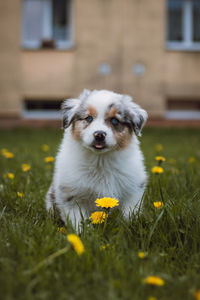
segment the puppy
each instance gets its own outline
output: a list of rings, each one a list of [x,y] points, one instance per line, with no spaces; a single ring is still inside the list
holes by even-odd
[[[81,220],[80,209],[84,217],[88,217],[90,213],[96,210],[95,203],[96,198],[109,197],[115,198],[119,200],[119,204],[127,218],[130,212],[138,208],[145,189],[147,178],[143,161],[143,156],[139,148],[139,142],[137,138],[141,134],[141,130],[147,118],[147,114],[145,110],[141,109],[139,105],[135,104],[130,96],[118,94],[107,90],[93,90],[95,91],[84,90],[82,94],[76,99],[71,99],[65,100],[62,106],[63,116],[63,126],[65,129],[64,136],[56,159],[53,180],[46,197],[46,206],[47,210],[52,210],[56,208],[64,222],[68,216],[74,225],[80,223]]]

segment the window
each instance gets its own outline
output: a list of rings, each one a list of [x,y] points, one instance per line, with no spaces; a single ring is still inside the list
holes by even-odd
[[[167,48],[176,50],[200,50],[200,0],[168,0],[168,4],[167,17],[168,21],[167,34]]]
[[[199,120],[200,118],[200,99],[183,99],[179,98],[181,99],[168,99],[167,102],[166,118],[171,119],[178,119],[182,120],[186,119],[195,120],[195,119]]]
[[[23,46],[26,48],[37,48],[54,47],[58,48],[63,49],[71,47],[73,43],[72,38],[72,0],[23,0],[23,13],[22,32]]]
[[[56,100],[58,99],[53,100],[43,99],[44,100],[36,99],[25,99],[23,103],[23,108],[22,115],[24,118],[31,119],[60,119],[61,117],[60,109],[62,101],[63,100]]]

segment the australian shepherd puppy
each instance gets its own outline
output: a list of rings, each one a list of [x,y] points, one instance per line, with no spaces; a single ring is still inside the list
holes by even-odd
[[[69,99],[64,101],[62,106],[63,116],[63,125],[65,129],[64,136],[56,158],[53,180],[46,197],[46,204],[47,210],[52,210],[56,209],[64,222],[68,216],[74,225],[79,223],[81,219],[80,210],[85,217],[89,217],[90,213],[96,210],[95,203],[96,198],[111,197],[118,199],[125,216],[129,216],[129,213],[138,208],[145,189],[147,178],[143,161],[143,156],[140,150],[137,136],[140,136],[142,128],[147,118],[147,113],[138,105],[133,102],[130,96],[118,94],[107,90],[93,90],[95,91],[84,90],[82,94],[76,99]]]

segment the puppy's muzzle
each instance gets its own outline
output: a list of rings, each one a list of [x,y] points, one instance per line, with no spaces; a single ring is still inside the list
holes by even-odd
[[[104,148],[105,146],[105,144],[106,132],[102,131],[95,131],[93,135],[94,135],[94,141],[93,145],[95,148],[100,150]]]
[[[107,132],[101,131],[95,131],[94,133],[95,141],[100,142],[101,142],[105,141],[106,133]]]

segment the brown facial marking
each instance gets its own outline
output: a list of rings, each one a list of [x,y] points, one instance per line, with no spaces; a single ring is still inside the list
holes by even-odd
[[[113,126],[110,121],[110,119],[106,122],[109,127],[111,127],[112,130],[116,141],[116,144],[115,149],[118,150],[122,150],[126,148],[127,148],[131,141],[132,136],[132,132],[127,124],[122,122],[121,120],[117,126]]]
[[[117,144],[116,142],[116,150],[122,150],[128,147],[131,141],[132,135],[129,129],[126,125],[127,124],[121,124],[121,126],[120,131],[114,128],[113,131]]]
[[[72,135],[74,138],[74,139],[79,141],[81,138],[81,134],[84,129],[88,126],[89,126],[90,122],[89,124],[85,119],[89,116],[92,116],[94,119],[97,115],[97,112],[94,107],[90,106],[86,109],[82,109],[74,118],[74,120],[72,124]]]
[[[84,128],[85,129],[87,126],[87,122],[84,120],[75,120],[72,124],[72,135],[74,138],[74,139],[79,141],[81,138],[81,134]]]
[[[88,109],[88,115],[89,115],[95,118],[97,116],[97,112],[95,108],[91,106],[89,106]]]
[[[112,108],[108,111],[107,116],[107,118],[117,117],[118,111],[116,107],[110,107]]]
[[[132,136],[132,132],[129,127],[128,124],[123,121],[120,113],[116,107],[114,106],[113,105],[107,113],[106,118],[106,122],[109,127],[112,129],[116,142],[115,150],[122,150],[126,148],[127,148],[131,141]],[[118,124],[114,126],[111,122],[112,117],[113,118],[116,118],[119,122]]]

